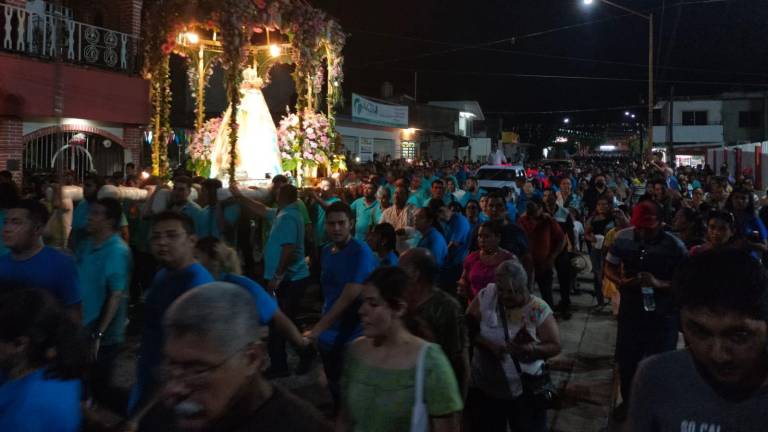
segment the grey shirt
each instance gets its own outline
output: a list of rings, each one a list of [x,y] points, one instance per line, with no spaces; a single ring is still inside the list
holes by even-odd
[[[630,431],[637,432],[763,432],[768,428],[766,421],[768,414],[768,388],[761,388],[750,398],[736,403],[724,399],[701,377],[688,350],[679,350],[650,357],[641,363],[633,383],[629,417]]]

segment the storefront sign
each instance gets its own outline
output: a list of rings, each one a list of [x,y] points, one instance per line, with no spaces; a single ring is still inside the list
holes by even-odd
[[[352,94],[352,115],[353,119],[362,121],[368,123],[386,126],[408,128],[408,107],[400,105],[391,105],[377,102],[357,94]]]

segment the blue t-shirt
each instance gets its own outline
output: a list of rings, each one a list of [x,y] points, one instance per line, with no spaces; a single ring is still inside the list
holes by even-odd
[[[266,325],[271,322],[278,308],[276,300],[265,291],[263,287],[254,281],[246,277],[233,274],[225,273],[220,276],[220,281],[235,284],[246,289],[254,298],[259,315],[259,320],[262,325]]]
[[[459,201],[462,207],[466,207],[467,203],[471,200],[479,201],[481,197],[487,194],[487,191],[484,189],[478,189],[476,192],[472,193],[468,191],[464,191],[466,192],[460,196]]]
[[[446,263],[447,266],[461,266],[468,253],[470,229],[470,224],[466,217],[458,213],[454,213],[448,223],[444,224],[447,244],[453,242],[455,246],[448,249],[448,253]]]
[[[385,257],[379,259],[379,265],[380,267],[389,266],[398,266],[399,262],[399,260],[398,256],[394,251],[390,251]]]
[[[316,223],[314,227],[315,231],[315,238],[317,246],[321,246],[327,242],[327,235],[325,225],[326,212],[324,208],[320,205],[316,203]],[[325,201],[330,204],[341,200],[337,197],[332,197]]]
[[[507,201],[506,206],[508,212],[509,218],[512,222],[516,221],[517,214],[517,210],[514,204],[514,203]]]
[[[425,248],[429,250],[435,259],[438,266],[443,267],[446,261],[448,254],[447,244],[444,237],[433,227],[430,227],[426,234],[423,234],[421,239],[418,244],[417,247]]]
[[[132,265],[132,257],[130,249],[118,234],[114,234],[98,246],[94,245],[92,239],[88,238],[81,242],[80,247],[76,253],[76,260],[82,288],[83,323],[89,327],[95,326],[107,299],[113,292],[125,292],[128,287]],[[117,312],[104,334],[100,343],[104,346],[114,345],[124,341],[124,333],[126,317],[126,300],[124,296],[119,304]]]
[[[176,299],[191,289],[214,281],[214,279],[206,269],[199,263],[195,263],[183,269],[172,271],[161,269],[155,276],[146,297],[142,337],[137,364],[137,380],[129,404],[129,413],[132,414],[140,401],[156,388],[157,383],[152,372],[161,362],[163,358],[162,350],[164,341],[162,322],[165,312]]]
[[[65,306],[79,304],[81,300],[81,289],[76,266],[73,258],[47,246],[28,260],[15,261],[10,253],[0,257],[0,281],[16,283],[24,287],[42,289],[48,291]]]
[[[340,296],[347,284],[354,283],[361,284],[378,265],[376,258],[367,244],[356,239],[352,238],[343,249],[334,252],[334,244],[328,244],[323,247],[321,259],[321,286],[324,298],[323,314],[331,309]],[[321,348],[328,350],[335,348],[340,348],[350,341],[358,337],[362,334],[358,313],[359,303],[349,308],[336,323],[319,335],[318,341]]]
[[[8,380],[0,374],[0,431],[6,432],[80,432],[81,420],[81,409],[80,405],[81,391],[81,384],[79,380],[62,380],[46,378],[44,369],[39,369],[23,377],[15,380]]]
[[[355,215],[355,238],[364,242],[369,229],[377,224],[381,220],[382,212],[379,201],[377,200],[370,205],[365,202],[365,198],[361,197],[354,201],[350,206]]]
[[[272,223],[271,229],[266,241],[264,251],[265,255],[264,270],[264,279],[270,280],[274,277],[277,270],[284,245],[295,245],[294,262],[286,267],[286,278],[292,282],[309,277],[309,271],[305,261],[304,245],[305,227],[304,220],[297,203],[293,203],[280,210],[276,209],[268,209],[266,218]]]
[[[211,236],[219,239],[223,239],[223,234],[221,231],[215,209],[214,210],[209,206],[200,210],[198,214],[199,220],[196,229],[197,235],[201,238]],[[235,226],[240,216],[240,206],[235,203],[227,203],[222,210],[225,221],[231,226]]]
[[[88,218],[90,210],[90,206],[88,200],[81,200],[73,210],[71,230],[70,234],[72,247],[75,251],[79,246],[80,242],[88,236],[87,228],[88,224]]]
[[[416,208],[420,208],[424,207],[425,198],[423,196],[420,190],[418,191],[411,191],[409,197],[406,203],[412,205]]]
[[[71,239],[71,244],[72,250],[77,250],[81,242],[85,240],[89,235],[88,230],[88,219],[90,211],[90,204],[87,200],[83,200],[78,203],[73,212],[71,231],[70,235]],[[128,222],[124,212],[121,216],[120,227],[128,226]]]

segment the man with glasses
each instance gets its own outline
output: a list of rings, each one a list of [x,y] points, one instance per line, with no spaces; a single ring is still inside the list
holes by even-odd
[[[165,430],[268,431],[294,431],[329,432],[333,429],[316,409],[284,389],[269,382],[261,372],[267,361],[260,338],[259,317],[249,293],[236,285],[216,282],[193,289],[179,297],[170,307],[163,322],[165,359],[159,374],[164,382],[160,399],[173,420],[163,425]]]
[[[163,335],[162,320],[166,311],[173,302],[190,289],[215,281],[209,272],[194,259],[194,252],[197,238],[194,232],[194,223],[190,217],[178,212],[166,211],[155,216],[150,239],[150,247],[153,255],[161,268],[155,276],[145,301],[144,325],[137,364],[137,381],[132,391],[128,410],[130,415],[141,414],[155,399],[158,387],[155,371],[163,359],[162,348]]]

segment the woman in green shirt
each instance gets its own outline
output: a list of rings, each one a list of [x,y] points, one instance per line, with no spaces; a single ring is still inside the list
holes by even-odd
[[[463,403],[455,376],[447,358],[439,346],[425,341],[409,333],[401,320],[407,309],[404,293],[409,281],[407,274],[399,267],[384,267],[373,272],[363,287],[360,313],[364,336],[350,344],[345,360],[342,381],[342,410],[338,420],[338,430],[368,432],[409,431],[416,390],[416,370],[422,349],[427,343],[424,358],[424,400],[429,418],[429,430],[437,432],[451,432],[459,430],[458,415],[463,409]]]

